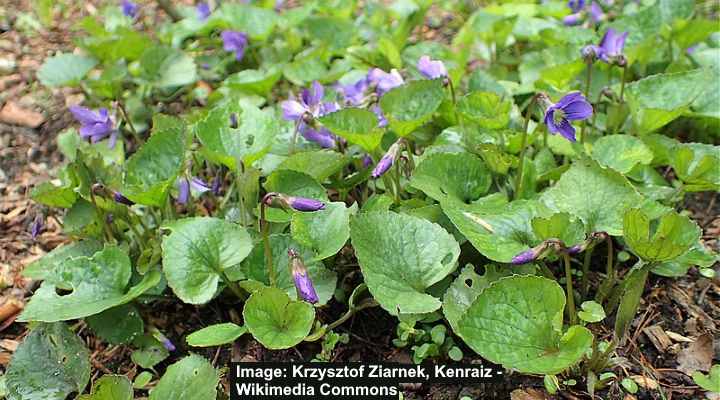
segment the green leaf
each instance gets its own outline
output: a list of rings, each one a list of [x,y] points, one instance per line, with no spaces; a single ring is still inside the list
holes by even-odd
[[[321,260],[332,256],[336,254],[342,249],[349,238],[350,233],[349,228],[349,222],[350,216],[355,210],[355,208],[347,208],[343,202],[333,202],[327,204],[326,209],[314,212],[302,212],[294,213],[292,217],[291,226],[292,237],[300,244],[312,250],[316,255],[314,260]]]
[[[134,341],[133,344],[137,349],[131,353],[131,360],[136,364],[142,368],[150,369],[167,358],[169,356],[169,352],[160,341],[150,334],[137,337]]]
[[[350,162],[350,158],[342,154],[332,150],[316,150],[296,153],[295,153],[283,161],[277,168],[291,170],[304,173],[311,176],[318,182],[323,182],[328,178],[341,170],[346,165]]]
[[[606,316],[605,312],[602,306],[598,303],[594,301],[586,301],[581,304],[582,310],[577,313],[580,319],[586,322],[592,323],[602,321]]]
[[[264,185],[267,192],[272,192],[283,193],[292,196],[311,198],[327,202],[328,200],[327,193],[323,186],[310,176],[305,173],[296,171],[279,169],[269,175]],[[273,222],[290,222],[294,211],[270,208],[266,209],[266,220]]]
[[[72,187],[60,186],[56,186],[49,182],[44,182],[32,188],[31,197],[33,201],[46,205],[50,207],[68,208],[72,207],[76,200],[77,196]]]
[[[140,60],[143,78],[150,82],[155,86],[161,89],[171,89],[193,83],[197,80],[197,69],[192,57],[181,51],[170,47],[156,46],[148,49],[144,52]]]
[[[186,337],[186,341],[190,346],[199,347],[210,347],[233,343],[238,338],[247,332],[247,328],[233,323],[222,323],[209,326],[194,332]]]
[[[567,170],[556,184],[542,194],[541,199],[550,209],[562,212],[566,212],[579,218],[583,221],[588,231],[604,231],[613,236],[618,236],[622,234],[622,216],[626,210],[642,202],[642,198],[632,186],[625,177],[614,171],[600,167],[596,162],[587,160],[578,160]]]
[[[56,266],[33,296],[18,319],[23,322],[32,321],[51,322],[74,319],[90,316],[116,306],[124,304],[134,299],[158,283],[161,275],[156,271],[148,273],[139,284],[128,288],[132,272],[130,260],[125,250],[118,247],[107,247],[91,257],[79,257],[70,259]],[[59,289],[72,291],[68,294],[58,294]]]
[[[279,19],[277,14],[271,10],[245,4],[223,3],[218,13],[219,18],[223,19],[233,30],[244,32],[249,35],[251,40],[260,42],[266,39],[272,32]]]
[[[91,394],[87,394],[79,397],[79,400],[133,400],[133,389],[130,381],[125,375],[104,375],[101,378],[94,382]]]
[[[219,372],[203,357],[195,354],[191,354],[169,367],[154,389],[150,393],[149,400],[165,400],[169,399],[178,400],[215,400],[217,396],[216,388],[219,383]]]
[[[152,373],[151,373],[147,371],[142,371],[136,376],[134,381],[133,384],[133,388],[138,389],[142,389],[146,388],[147,384],[151,381],[153,377]]]
[[[675,172],[678,176],[685,184],[685,191],[720,191],[720,147],[707,144],[697,143],[683,143],[673,148],[673,152],[671,156],[671,164]]]
[[[151,206],[161,207],[165,206],[169,188],[173,186],[185,160],[185,153],[188,143],[185,124],[179,119],[173,117],[158,115],[153,118],[153,133],[137,152],[130,157],[126,164],[125,187],[122,191],[125,196],[136,203]]]
[[[563,334],[562,329],[562,318],[565,305],[565,295],[561,287],[555,282],[545,278],[533,276],[513,276],[498,280],[487,288],[478,296],[459,321],[459,334],[470,347],[484,358],[491,361],[524,373],[545,374],[557,374],[578,363],[589,349],[593,340],[592,333],[584,327],[572,326]]]
[[[636,255],[646,261],[655,262],[667,261],[678,257],[685,253],[699,241],[701,230],[695,223],[688,218],[673,211],[666,213],[657,221],[653,221],[640,209],[633,209],[626,212],[624,218],[624,239]]]
[[[538,240],[543,241],[549,239],[560,239],[568,248],[585,240],[585,230],[583,224],[566,213],[557,213],[547,218],[539,217],[533,218],[531,222],[532,228]]]
[[[177,296],[184,302],[192,304],[202,304],[210,301],[215,294],[223,271],[240,263],[248,256],[252,248],[252,239],[243,227],[224,220],[208,217],[195,217],[173,221],[162,227],[171,231],[170,235],[163,237],[162,245],[163,257],[163,269],[169,285]]]
[[[638,310],[639,304],[647,280],[648,270],[641,259],[627,274],[622,283],[621,290],[622,296],[617,310],[614,330],[615,336],[621,346],[625,341],[625,335]]]
[[[335,134],[348,140],[350,143],[359,145],[367,152],[371,152],[377,148],[383,136],[383,130],[378,127],[378,120],[376,115],[372,112],[364,109],[356,108],[345,108],[338,111],[320,117],[319,120],[323,125]]]
[[[720,393],[720,365],[715,364],[717,365],[713,365],[708,375],[703,375],[700,371],[696,371],[692,373],[692,378],[696,384],[709,392]]]
[[[72,392],[82,392],[90,379],[91,368],[89,358],[89,352],[85,347],[83,342],[64,323],[40,324],[34,327],[30,333],[15,351],[5,374],[9,400],[64,400]]]
[[[277,286],[285,291],[293,299],[297,298],[296,288],[290,270],[288,251],[291,248],[297,251],[304,261],[319,298],[319,305],[326,304],[335,292],[337,279],[335,272],[327,269],[321,261],[313,261],[315,254],[295,241],[287,234],[272,234],[269,238],[274,268],[276,274]],[[258,242],[246,260],[239,266],[228,271],[229,280],[249,279],[253,285],[258,283],[269,287],[270,283],[265,260],[263,243]]]
[[[535,217],[549,214],[546,208],[539,202],[532,200],[517,200],[510,203],[501,195],[495,194],[481,199],[472,205],[456,204],[443,204],[443,210],[457,228],[472,244],[483,255],[494,261],[509,263],[514,256],[532,246],[536,244],[537,240],[530,225],[530,221]]]
[[[441,79],[434,80],[423,80],[413,81],[385,93],[380,100],[380,106],[389,123],[389,127],[399,136],[406,136],[430,120],[433,114],[438,108],[445,97],[445,94]]]
[[[261,289],[252,294],[245,304],[243,312],[244,321],[251,334],[265,347],[274,350],[290,348],[301,342],[309,333],[312,327],[315,316],[313,305],[303,301],[292,301],[284,291],[273,287]]]
[[[626,88],[627,101],[630,108],[636,130],[640,133],[649,133],[667,124],[688,111],[690,106],[697,97],[704,92],[707,87],[713,81],[708,70],[698,69],[690,71],[668,74],[653,75],[628,84]]]
[[[410,182],[411,186],[422,191],[430,197],[442,203],[450,201],[469,203],[475,201],[488,191],[491,183],[491,177],[490,172],[484,162],[479,158],[468,153],[437,153],[424,158],[414,171]]]
[[[440,300],[425,292],[429,287],[442,280],[456,268],[456,262],[460,252],[459,245],[452,236],[439,226],[422,219],[403,214],[388,212],[369,212],[360,214],[351,220],[351,238],[361,269],[370,292],[383,308],[393,315],[405,313],[427,313],[437,310],[441,305]]]
[[[109,343],[114,345],[131,343],[137,337],[143,334],[144,330],[144,322],[135,306],[131,304],[125,304],[104,311],[86,318],[86,322],[90,328],[95,334]]]
[[[228,76],[222,84],[232,89],[253,93],[262,96],[267,96],[270,92],[275,84],[280,78],[282,74],[281,70],[276,68],[272,68],[268,70],[263,70],[247,69]]]
[[[599,162],[600,165],[611,168],[621,173],[626,174],[632,170],[638,164],[646,165],[650,164],[653,158],[653,152],[638,137],[627,135],[611,135],[602,137],[593,144],[592,153],[592,157]]]
[[[237,168],[237,161],[241,160],[247,166],[258,160],[268,152],[276,135],[280,129],[276,119],[271,113],[260,109],[246,101],[232,99],[223,102],[209,111],[207,115],[193,126],[193,130],[211,158],[220,162],[232,170]],[[231,117],[234,113],[238,121],[238,125],[235,129],[231,125]]]
[[[25,267],[22,273],[23,277],[39,280],[45,279],[60,265],[73,258],[85,256],[91,256],[103,248],[102,243],[92,239],[88,239],[57,247],[49,253],[45,255],[41,258]]]
[[[304,21],[305,28],[309,31],[311,38],[318,41],[329,48],[334,51],[340,51],[344,53],[345,49],[352,44],[355,32],[354,24],[349,20],[344,18],[320,16],[313,16]]]
[[[94,59],[78,55],[61,53],[47,59],[40,68],[37,73],[38,79],[43,85],[51,87],[66,86],[77,86],[87,74],[98,62]]]
[[[508,125],[510,118],[510,113],[512,106],[512,101],[493,92],[472,92],[458,100],[457,110],[466,118],[478,124],[483,128],[496,129],[501,129]]]

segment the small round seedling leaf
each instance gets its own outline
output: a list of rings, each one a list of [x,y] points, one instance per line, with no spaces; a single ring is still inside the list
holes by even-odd
[[[186,357],[169,367],[154,389],[150,393],[149,400],[215,400],[217,396],[216,388],[219,382],[219,373],[204,357],[193,354]]]
[[[720,365],[713,365],[710,370],[709,374],[705,375],[699,371],[692,372],[692,377],[695,383],[704,389],[710,392],[716,393],[720,393]]]
[[[469,153],[437,153],[429,156],[423,160],[413,172],[411,186],[421,190],[430,197],[442,203],[449,201],[468,203],[475,201],[487,192],[491,183],[491,176],[489,170],[481,159]]]
[[[152,379],[153,377],[152,373],[151,373],[147,371],[141,371],[136,377],[133,383],[133,388],[137,389],[141,389],[145,388]]]
[[[9,399],[20,400],[63,400],[72,392],[82,393],[90,378],[91,368],[89,358],[89,353],[84,344],[65,324],[60,322],[49,324],[38,324],[18,347],[13,355],[5,375]]]
[[[441,306],[440,300],[425,292],[429,287],[443,279],[456,268],[456,262],[460,252],[459,245],[451,235],[437,224],[409,215],[390,212],[369,212],[361,214],[351,220],[351,237],[365,280],[371,293],[384,309],[393,315],[405,313],[423,313],[435,311]]]
[[[610,135],[601,137],[593,144],[592,155],[594,159],[598,161],[600,165],[611,168],[621,173],[626,174],[632,170],[637,164],[649,165],[653,158],[653,152],[638,137],[627,135]]]
[[[133,400],[133,389],[130,381],[125,375],[105,375],[94,382],[91,394],[81,395],[78,400]]]
[[[413,81],[394,89],[383,95],[380,101],[381,108],[389,123],[390,128],[400,136],[406,136],[427,122],[438,108],[446,96],[440,79],[434,80],[423,80]]]
[[[163,269],[169,285],[173,291],[182,301],[192,304],[201,304],[210,300],[216,291],[223,271],[242,262],[252,250],[252,239],[244,228],[236,224],[216,218],[204,217],[195,217],[173,221],[163,227],[172,233],[163,238],[162,246],[163,254]]]
[[[143,368],[150,369],[165,359],[169,356],[169,352],[163,345],[163,344],[150,334],[137,337],[134,341],[133,346],[137,348],[131,353],[131,359],[134,363]]]
[[[291,301],[290,297],[281,289],[271,287],[261,289],[252,294],[246,303],[243,312],[245,323],[250,332],[263,346],[274,350],[290,348],[301,342],[310,332],[315,317],[315,313],[312,305],[303,301]]]
[[[555,281],[535,276],[513,276],[498,280],[483,291],[468,309],[458,323],[460,336],[475,351],[483,357],[493,362],[525,373],[548,374],[557,374],[579,362],[592,344],[593,337],[590,331],[580,326],[572,326],[563,334],[562,329],[562,317],[565,306],[565,296],[561,287]]]
[[[582,320],[586,322],[591,323],[602,321],[606,316],[605,312],[602,306],[598,303],[594,301],[586,301],[581,304],[582,311],[578,311],[578,317]]]
[[[217,346],[232,343],[238,338],[247,332],[247,328],[231,323],[222,323],[209,326],[193,333],[187,336],[186,341],[190,346],[199,347],[206,347]]]

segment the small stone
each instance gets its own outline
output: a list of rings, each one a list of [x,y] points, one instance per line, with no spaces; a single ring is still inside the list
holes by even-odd
[[[0,111],[0,122],[2,122],[14,125],[24,126],[32,128],[37,128],[45,121],[45,117],[41,113],[23,108],[14,102],[9,100]]]

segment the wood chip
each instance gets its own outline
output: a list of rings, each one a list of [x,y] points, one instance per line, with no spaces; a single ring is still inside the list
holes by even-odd
[[[37,128],[45,121],[45,117],[41,113],[23,108],[14,102],[9,100],[0,111],[0,121],[5,123],[33,128]]]
[[[693,342],[693,339],[691,339],[680,334],[670,331],[665,331],[665,332],[669,338],[676,342],[689,342],[687,343]]]
[[[655,347],[655,348],[661,352],[665,352],[673,343],[669,336],[665,332],[659,324],[658,324],[643,328],[643,333],[648,337]]]
[[[630,378],[643,388],[653,390],[658,388],[658,384],[654,379],[640,375],[632,375],[634,376],[630,376]]]
[[[511,392],[510,399],[513,400],[545,400],[549,399],[544,392],[537,389],[531,388],[525,389],[517,389]]]

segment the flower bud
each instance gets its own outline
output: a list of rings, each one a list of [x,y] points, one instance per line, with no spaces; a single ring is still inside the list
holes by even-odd
[[[116,203],[126,205],[128,206],[132,206],[136,203],[131,200],[127,198],[119,192],[114,190],[112,195],[113,199]]]
[[[379,161],[371,174],[372,178],[377,179],[385,173],[391,168],[398,156],[400,152],[400,147],[402,143],[402,139],[400,139],[392,145]]]
[[[32,223],[30,229],[31,236],[33,240],[37,239],[37,238],[42,231],[44,227],[44,219],[42,215],[41,214],[37,214]]]
[[[311,279],[305,266],[300,256],[297,251],[293,249],[289,249],[288,254],[290,258],[290,267],[294,282],[298,295],[298,297],[308,302],[313,304],[319,301],[318,297]]]
[[[317,200],[308,198],[290,196],[288,200],[290,207],[298,211],[309,212],[322,210],[326,207],[325,203]]]

